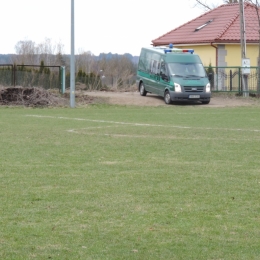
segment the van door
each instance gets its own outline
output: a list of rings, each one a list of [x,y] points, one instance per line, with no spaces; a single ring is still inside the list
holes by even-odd
[[[150,77],[151,81],[150,84],[151,92],[157,94],[158,94],[158,83],[160,78],[159,71],[159,67],[160,65],[158,60],[153,60],[155,59],[151,60],[151,64]]]
[[[169,85],[170,79],[169,72],[167,66],[167,64],[163,61],[165,60],[161,60],[160,67],[160,76],[158,80],[158,95],[162,96],[162,97],[164,96],[165,88]]]
[[[154,54],[150,51],[142,48],[140,58],[139,57],[138,69],[137,74],[139,78],[139,80],[142,80],[146,91],[151,92],[152,90],[152,85],[153,80],[151,76],[151,72],[152,64],[151,59],[152,61],[152,54]]]

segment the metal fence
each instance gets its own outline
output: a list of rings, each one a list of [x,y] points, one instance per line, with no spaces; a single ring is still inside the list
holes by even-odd
[[[212,73],[211,86],[211,90],[214,92],[234,92],[241,93],[245,92],[254,93],[260,93],[260,67],[250,67],[250,72],[248,75],[244,75],[245,82],[246,88],[243,87],[243,67],[205,67],[207,74]]]
[[[33,87],[41,87],[46,89],[55,88],[61,89],[65,87],[62,80],[66,68],[59,66],[24,65],[4,64],[0,65],[0,86],[8,87],[12,86]],[[243,67],[215,67],[207,66],[205,67],[207,74],[212,73],[211,84],[211,88],[212,92],[231,92],[242,93],[246,92],[253,93],[260,93],[260,67],[250,67],[250,73],[244,77],[245,81],[243,79]],[[98,89],[106,82],[101,82],[99,77],[95,76],[95,81],[99,87],[96,89]],[[67,86],[69,86],[69,75],[66,75]],[[246,82],[246,90],[243,86],[243,82]],[[87,83],[85,87],[89,87]]]
[[[52,66],[30,65],[22,65],[4,64],[0,64],[0,86],[8,87],[13,86],[13,87],[17,86],[26,87],[41,87],[47,89],[56,88],[61,89],[61,72],[62,66]]]

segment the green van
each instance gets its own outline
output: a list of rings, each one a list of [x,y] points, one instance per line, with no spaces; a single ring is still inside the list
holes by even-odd
[[[169,48],[165,47],[152,47],[142,48],[139,60],[137,72],[137,86],[141,96],[144,96],[148,93],[153,93],[163,97],[166,104],[170,104],[174,101],[199,101],[203,104],[209,104],[211,96],[211,89],[208,77],[199,56],[195,54],[193,49],[180,49],[174,48],[170,43]]]

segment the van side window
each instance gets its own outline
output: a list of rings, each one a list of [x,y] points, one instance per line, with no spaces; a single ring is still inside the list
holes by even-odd
[[[160,61],[160,54],[156,53],[152,53],[150,60],[150,73],[152,74],[159,75]]]
[[[168,82],[169,77],[168,76],[168,72],[167,67],[164,61],[161,62],[160,75],[163,80],[167,80]]]
[[[150,52],[146,52],[145,59],[145,70],[146,72],[150,72],[151,70],[151,58],[152,54]]]
[[[151,60],[151,69],[150,70],[151,74],[157,74],[158,72],[158,62],[155,60]]]
[[[138,66],[139,70],[144,71],[146,70],[146,64],[145,66],[146,56],[146,52],[144,51],[142,51],[140,56],[139,58],[139,62]]]
[[[150,66],[151,66],[150,64],[152,55],[151,52],[148,52],[144,50],[141,53],[141,54],[139,58],[138,69],[141,71],[150,72],[151,68]]]

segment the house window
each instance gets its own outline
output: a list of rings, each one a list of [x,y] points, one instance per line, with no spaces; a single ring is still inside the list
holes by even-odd
[[[204,24],[200,26],[195,29],[195,32],[200,30],[209,24],[214,20],[212,19],[210,20]]]

